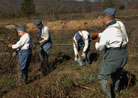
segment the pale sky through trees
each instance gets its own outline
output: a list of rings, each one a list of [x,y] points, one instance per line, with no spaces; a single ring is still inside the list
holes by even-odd
[[[79,1],[85,1],[83,0],[76,0]],[[93,0],[89,0],[93,2],[95,1]]]

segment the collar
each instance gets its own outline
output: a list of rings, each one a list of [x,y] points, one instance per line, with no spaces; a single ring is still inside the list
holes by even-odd
[[[107,27],[111,25],[116,24],[116,21],[113,21],[111,22],[106,25]]]

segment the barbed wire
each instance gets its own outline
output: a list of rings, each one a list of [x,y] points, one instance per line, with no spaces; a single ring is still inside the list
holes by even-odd
[[[72,46],[74,44],[54,44],[51,46]],[[1,54],[0,52],[0,56],[12,54],[9,52],[2,52]],[[34,53],[35,53],[41,50],[41,48],[38,49],[34,51],[31,51]],[[36,47],[37,47],[37,46],[36,45]],[[30,53],[31,53],[32,52],[30,52]],[[26,53],[25,52],[25,54],[26,54]]]

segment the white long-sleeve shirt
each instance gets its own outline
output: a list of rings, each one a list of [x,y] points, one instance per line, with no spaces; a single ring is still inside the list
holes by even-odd
[[[29,34],[27,33],[26,32],[23,36],[22,35],[20,39],[16,44],[12,45],[13,50],[14,49],[18,49],[25,50],[31,48],[32,48],[32,40]]]
[[[90,38],[89,40],[89,32],[85,31],[79,31],[80,36],[81,35],[85,45],[83,49],[83,52],[86,52],[90,43],[89,42]],[[77,55],[77,51],[75,47],[75,44],[73,42],[73,46],[75,55]],[[78,44],[78,43],[75,37],[76,35],[75,33],[73,40],[74,38],[74,40],[76,44],[77,46]]]
[[[118,20],[115,24],[111,25],[105,29],[102,33],[99,34],[100,41],[95,44],[96,51],[97,50],[101,51],[103,50],[107,47],[108,48],[116,48],[121,46],[122,44],[122,46],[127,44],[128,42],[128,38],[125,27],[123,23],[119,21]]]

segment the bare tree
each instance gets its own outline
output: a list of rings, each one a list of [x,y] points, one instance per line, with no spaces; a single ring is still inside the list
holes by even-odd
[[[18,10],[18,2],[15,0],[10,1],[12,0],[3,0],[1,3],[1,5],[3,9],[2,14],[3,12],[3,17],[10,17],[8,18],[12,17],[15,17]]]
[[[34,0],[25,0],[21,3],[20,12],[22,16],[27,16],[28,18],[28,20],[31,16],[36,14],[35,5],[33,1]]]

